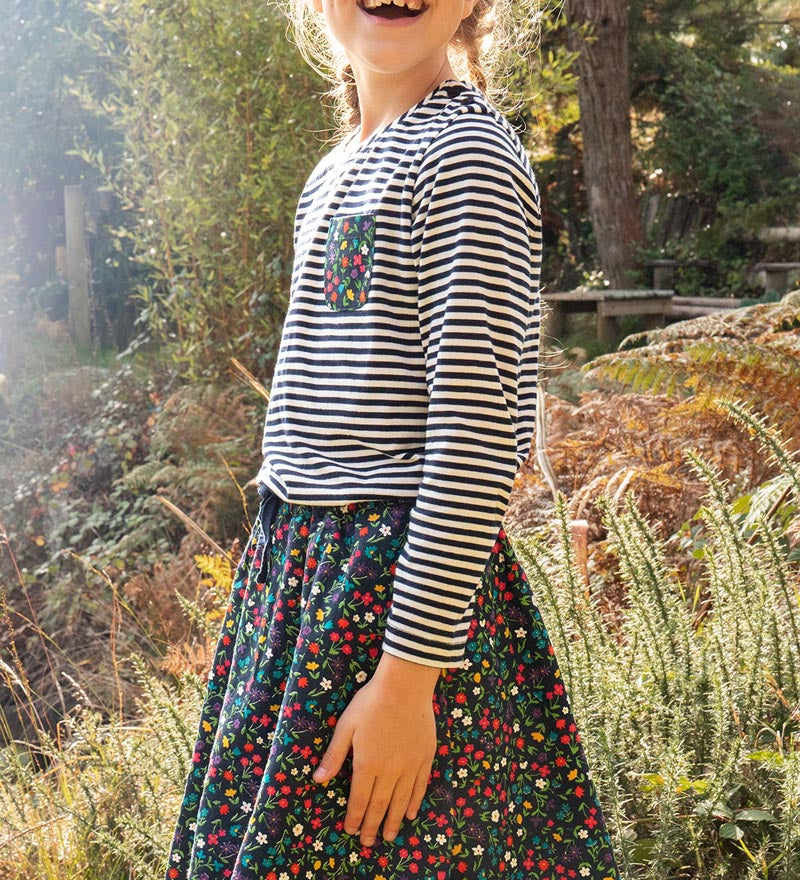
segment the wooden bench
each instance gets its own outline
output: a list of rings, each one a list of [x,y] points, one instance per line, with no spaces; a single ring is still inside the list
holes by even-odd
[[[549,335],[555,337],[563,335],[568,314],[580,312],[597,312],[597,338],[606,343],[612,343],[617,332],[617,318],[622,315],[643,315],[648,329],[663,327],[673,299],[674,291],[670,289],[636,289],[630,290],[581,288],[572,291],[544,293],[543,297],[550,310],[546,324]]]
[[[800,272],[800,262],[761,262],[754,266],[753,271],[757,274],[759,281],[767,291],[775,291],[784,296],[789,290],[789,275]]]

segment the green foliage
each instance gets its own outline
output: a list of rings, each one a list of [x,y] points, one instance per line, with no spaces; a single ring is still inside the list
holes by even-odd
[[[120,240],[129,242],[134,259],[147,271],[147,280],[137,285],[143,319],[157,340],[176,340],[177,359],[186,375],[219,374],[233,353],[264,372],[275,354],[293,261],[293,214],[298,194],[320,148],[321,115],[317,82],[286,37],[286,24],[273,5],[197,0],[155,4],[138,0],[120,5],[106,0],[88,0],[94,19],[81,40],[106,75],[74,83],[83,105],[111,123],[119,133],[122,147],[107,154],[86,145],[80,155],[105,172],[130,219],[114,231]]]
[[[798,159],[796,146],[800,123],[791,108],[800,98],[800,79],[796,71],[790,74],[743,62],[730,69],[720,64],[720,59],[696,47],[662,35],[649,39],[646,54],[640,50],[646,86],[638,92],[637,104],[642,111],[652,106],[657,112],[649,125],[644,121],[643,134],[653,141],[639,159],[648,170],[663,169],[674,191],[690,192],[702,202],[721,207],[742,207],[781,195],[785,205],[798,193],[792,162]]]
[[[31,578],[60,578],[75,567],[66,552],[80,553],[87,562],[121,572],[135,565],[152,563],[173,551],[179,530],[151,493],[132,491],[122,478],[148,456],[148,427],[154,423],[161,409],[156,386],[162,377],[151,361],[148,370],[129,364],[115,370],[72,368],[44,377],[40,376],[15,386],[11,419],[0,436],[13,438],[14,466],[0,471],[0,500],[12,546],[16,547],[20,563]],[[40,455],[46,457],[49,467],[42,469]],[[74,423],[65,431],[71,413]]]
[[[796,222],[800,132],[800,66],[796,49],[800,24],[789,3],[761,3],[754,0],[635,0],[629,6],[634,172],[643,200],[643,215],[650,243],[641,258],[674,257],[682,262],[676,285],[681,294],[728,293],[747,295],[755,292],[749,277],[753,264],[762,259],[798,259],[795,253],[774,254],[755,238],[754,231],[765,225],[791,225]],[[547,85],[547,93],[530,90],[532,106],[541,123],[528,140],[541,188],[545,226],[545,281],[551,289],[566,289],[585,280],[596,264],[592,231],[587,219],[587,182],[583,180],[583,159],[571,55],[567,50],[568,21],[554,9],[548,11],[539,58],[530,61]],[[650,217],[648,196],[660,193],[663,206],[680,194],[691,202],[697,223],[666,224],[672,231],[666,248],[661,250],[660,217]],[[543,73],[552,69],[557,74],[551,83]]]
[[[629,598],[614,629],[603,616],[598,599],[605,586],[597,577],[587,593],[579,572],[570,538],[565,498],[558,505],[559,540],[555,543],[542,533],[512,536],[548,625],[626,870],[628,877],[667,878],[793,878],[800,869],[800,716],[800,618],[798,569],[788,560],[782,525],[762,516],[745,531],[733,501],[713,468],[690,451],[687,456],[709,492],[698,516],[704,528],[700,578],[689,584],[667,561],[667,548],[640,514],[631,492],[619,508],[607,496],[598,502]],[[779,439],[743,409],[730,408],[778,450],[785,477],[796,485],[800,470]]]
[[[70,31],[84,32],[91,17],[83,0],[7,0],[2,4],[5,26],[0,36],[0,183],[0,248],[4,265],[16,274],[15,314],[45,313],[52,320],[64,320],[67,312],[67,289],[55,250],[64,244],[64,185],[82,183],[88,200],[87,236],[92,268],[94,339],[101,345],[125,344],[129,340],[132,318],[127,296],[136,269],[116,251],[114,244],[95,223],[122,223],[118,207],[96,193],[105,176],[104,169],[91,169],[74,151],[76,140],[107,153],[118,138],[106,122],[89,114],[67,87],[69,77],[93,78],[95,62],[72,37]]]

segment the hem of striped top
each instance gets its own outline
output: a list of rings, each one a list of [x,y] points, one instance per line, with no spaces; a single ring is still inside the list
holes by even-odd
[[[385,500],[389,501],[394,500],[407,502],[413,504],[416,500],[419,493],[417,488],[409,491],[397,490],[388,491],[384,488],[361,487],[355,492],[351,486],[343,488],[339,494],[326,490],[325,494],[306,492],[289,491],[282,485],[277,485],[260,475],[255,479],[258,486],[265,486],[283,501],[288,503],[302,506],[325,507],[344,507],[352,503],[356,503]]]

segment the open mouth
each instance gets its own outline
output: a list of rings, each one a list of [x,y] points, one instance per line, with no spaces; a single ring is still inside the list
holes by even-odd
[[[378,17],[386,19],[414,18],[422,14],[427,8],[427,4],[422,0],[358,0],[359,7],[369,14]]]

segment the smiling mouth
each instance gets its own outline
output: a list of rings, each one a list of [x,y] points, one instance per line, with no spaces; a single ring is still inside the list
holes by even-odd
[[[410,18],[419,17],[427,8],[427,4],[422,0],[358,0],[358,6],[367,13],[373,16],[387,19]]]

